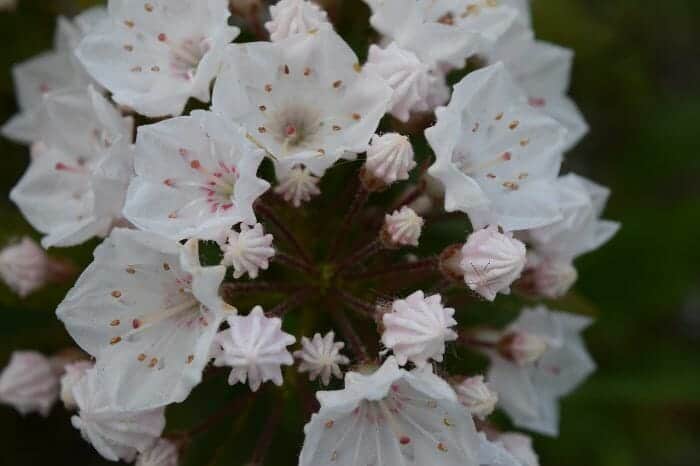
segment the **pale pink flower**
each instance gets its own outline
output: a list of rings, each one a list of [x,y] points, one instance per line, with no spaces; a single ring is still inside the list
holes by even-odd
[[[281,319],[266,317],[261,307],[257,305],[248,316],[233,316],[228,318],[229,329],[224,330],[216,336],[213,346],[214,366],[230,366],[232,370],[228,379],[230,385],[247,382],[252,391],[257,391],[264,382],[271,381],[276,385],[281,386],[283,382],[281,367],[292,365],[294,361],[292,356],[286,347],[293,344],[296,340],[294,336],[282,331],[281,327],[282,323]]]
[[[514,238],[512,233],[501,232],[497,226],[493,225],[473,232],[462,249],[461,267],[464,273],[464,280],[468,287],[489,301],[493,301],[498,293],[509,294],[511,285],[520,275],[525,265],[526,259],[526,248],[522,242]]]
[[[281,0],[270,7],[270,12],[271,20],[265,23],[265,28],[270,32],[270,40],[274,42],[282,40],[294,35],[299,34],[307,33],[329,24],[326,12],[315,3],[307,0]]]
[[[474,416],[483,419],[490,415],[494,410],[498,401],[498,397],[497,393],[493,391],[485,381],[483,376],[479,375],[467,378],[460,383],[455,385],[454,388],[461,404]]]
[[[386,215],[381,237],[384,243],[389,247],[414,246],[418,246],[423,226],[425,222],[423,218],[416,214],[414,210],[409,207],[405,206],[400,209]]]
[[[224,254],[223,265],[234,267],[234,278],[239,278],[246,274],[253,279],[257,278],[260,270],[266,270],[269,265],[269,261],[275,254],[275,250],[272,246],[273,238],[272,234],[265,234],[263,228],[262,224],[258,223],[251,227],[243,223],[240,226],[240,232],[233,230],[228,233],[227,240],[222,247]]]
[[[324,336],[318,333],[315,334],[311,340],[306,337],[302,337],[302,349],[293,353],[294,357],[301,360],[299,367],[299,372],[309,372],[309,380],[315,380],[320,377],[324,386],[330,383],[331,377],[342,378],[342,372],[340,366],[349,364],[350,360],[339,352],[346,346],[343,342],[335,342],[335,333],[331,331]]]
[[[8,245],[0,251],[0,278],[16,293],[23,298],[45,285],[49,279],[50,260],[45,251],[29,237],[24,237],[20,242]]]
[[[430,360],[441,362],[445,351],[445,343],[456,340],[458,335],[452,328],[458,323],[454,320],[454,309],[444,307],[441,302],[442,298],[438,294],[426,297],[422,291],[417,291],[404,299],[395,300],[392,304],[392,310],[383,316],[384,329],[381,341],[388,348],[392,349],[398,363],[403,366],[410,360],[419,367],[425,366]]]
[[[381,181],[387,186],[397,181],[407,180],[409,177],[409,173],[416,165],[414,158],[414,151],[411,143],[408,137],[395,133],[388,133],[381,135],[374,135],[368,148],[366,162],[364,168],[372,177]]]
[[[12,406],[23,415],[34,412],[46,417],[57,400],[59,395],[59,379],[50,360],[40,353],[33,351],[14,351],[11,356],[9,363],[0,374],[0,402]]]

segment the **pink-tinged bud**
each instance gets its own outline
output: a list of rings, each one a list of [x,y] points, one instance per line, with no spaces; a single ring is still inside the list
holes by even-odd
[[[528,295],[547,298],[554,299],[564,296],[570,289],[576,281],[578,277],[577,271],[571,261],[554,258],[541,257],[534,253],[528,253],[525,270],[516,285],[519,291]]]
[[[489,301],[493,301],[498,293],[508,294],[512,283],[520,277],[526,261],[526,249],[524,244],[513,237],[512,233],[504,233],[495,225],[473,232],[462,249],[461,267],[464,272],[464,280],[468,287]]]
[[[503,336],[497,344],[499,354],[519,366],[523,366],[534,363],[540,359],[548,349],[547,341],[538,336],[526,332],[518,331],[514,331]]]
[[[139,454],[134,465],[137,466],[178,466],[179,462],[179,454],[177,445],[169,440],[164,438],[160,438],[149,448]]]
[[[24,237],[20,242],[5,247],[0,253],[0,276],[5,283],[16,293],[23,298],[27,296],[44,285],[47,281],[50,261],[45,251],[38,244],[28,237]]]
[[[444,249],[440,255],[439,260],[439,268],[443,276],[448,279],[461,283],[464,278],[464,271],[461,266],[462,256],[461,251],[464,245],[460,243],[451,245]]]
[[[400,210],[398,210],[389,215],[386,215],[384,225],[381,231],[380,237],[385,247],[390,248],[395,248],[403,246],[418,246],[424,223],[423,218],[417,215],[411,208],[405,206]]]
[[[498,395],[484,381],[484,377],[480,375],[468,378],[454,387],[460,402],[474,416],[483,419],[490,415],[494,410],[498,401]]]
[[[73,394],[73,387],[80,381],[87,371],[94,367],[94,363],[91,361],[83,360],[68,364],[64,368],[64,373],[60,380],[60,398],[66,409],[74,409],[78,407]]]
[[[361,178],[365,187],[371,191],[380,190],[397,181],[409,179],[409,171],[416,167],[413,148],[408,137],[395,133],[388,133],[381,136],[375,134],[367,151],[367,157],[364,169],[361,174]]]
[[[46,418],[59,395],[59,381],[58,376],[55,372],[51,361],[40,353],[32,351],[16,351],[12,355],[9,363],[0,374],[0,402],[13,406],[18,411],[23,415],[36,411]]]
[[[518,460],[520,465],[525,466],[539,466],[539,459],[533,448],[531,437],[523,434],[512,432],[500,434],[497,439],[510,454]]]

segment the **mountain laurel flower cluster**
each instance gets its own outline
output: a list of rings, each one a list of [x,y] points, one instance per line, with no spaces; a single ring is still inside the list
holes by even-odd
[[[589,128],[568,93],[573,51],[535,39],[528,0],[364,0],[370,12],[370,41],[338,35],[345,14],[336,1],[108,0],[107,6],[58,20],[54,49],[14,66],[19,113],[2,127],[3,135],[31,149],[27,169],[9,196],[41,239],[11,240],[0,249],[0,279],[21,298],[75,279],[76,266],[52,255],[91,241],[95,255],[55,311],[76,345],[48,355],[17,350],[0,374],[0,401],[23,413],[47,416],[59,401],[73,416],[67,419],[104,459],[154,466],[193,465],[199,435],[219,429],[254,440],[236,445],[237,464],[319,466],[538,466],[538,458],[528,433],[507,431],[492,414],[503,411],[517,428],[552,436],[559,433],[559,400],[570,393],[596,368],[581,335],[593,318],[568,312],[563,297],[575,292],[577,258],[604,245],[620,226],[601,217],[610,191],[576,174],[560,172],[567,155]],[[188,409],[202,419],[176,430],[166,423],[166,412],[177,413],[204,395],[207,409]],[[301,453],[273,447],[278,430],[294,427],[305,435]],[[519,301],[520,315],[508,314]]]

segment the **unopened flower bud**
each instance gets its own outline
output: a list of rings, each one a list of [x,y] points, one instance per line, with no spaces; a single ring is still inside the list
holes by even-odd
[[[375,134],[367,151],[367,159],[361,177],[364,186],[371,191],[380,190],[397,181],[409,179],[409,171],[416,167],[413,148],[408,137],[395,133],[388,133],[381,136]]]
[[[493,412],[498,401],[498,395],[484,381],[484,377],[480,375],[468,378],[454,387],[461,405],[464,405],[471,414],[481,419],[485,418]]]
[[[440,255],[439,262],[439,268],[443,276],[448,279],[461,283],[464,278],[464,271],[461,265],[463,244],[453,244],[444,249]]]
[[[571,261],[554,258],[550,258],[542,257],[534,253],[528,253],[526,267],[521,278],[517,283],[517,288],[525,294],[552,299],[558,298],[566,294],[576,281],[579,276]]]
[[[384,246],[388,248],[395,248],[403,246],[418,246],[419,240],[424,222],[423,218],[417,215],[411,208],[405,206],[400,210],[398,210],[385,217],[385,222],[380,234],[380,238]]]
[[[495,225],[477,231],[471,234],[463,248],[461,266],[464,272],[464,280],[468,287],[489,301],[493,301],[498,293],[509,294],[511,285],[520,276],[525,265],[526,257],[526,249],[524,244],[513,237],[512,233],[504,233]]]
[[[498,343],[497,347],[500,355],[519,366],[523,366],[534,363],[540,359],[548,349],[547,341],[536,335],[520,331],[513,331],[503,336]]]
[[[224,252],[223,265],[234,267],[234,278],[239,278],[246,274],[253,279],[257,278],[260,270],[266,270],[269,265],[269,259],[275,255],[275,251],[272,245],[274,237],[270,234],[265,234],[262,225],[259,223],[251,227],[244,224],[240,224],[241,232],[231,231],[228,236],[227,242],[222,248]]]
[[[135,462],[135,466],[177,466],[179,463],[179,456],[178,449],[176,444],[164,438],[160,438],[149,448],[139,454]]]
[[[94,363],[92,361],[82,360],[69,364],[64,367],[64,373],[60,380],[61,387],[60,390],[60,398],[66,409],[74,409],[78,407],[73,394],[73,387],[80,381],[87,371],[94,367]]]
[[[279,185],[275,187],[274,192],[282,197],[285,201],[290,203],[296,208],[300,207],[303,202],[308,202],[312,197],[321,194],[318,185],[320,179],[312,174],[308,169],[302,166],[296,166],[287,172],[279,176]]]
[[[32,351],[15,351],[12,355],[9,363],[0,374],[0,402],[13,406],[22,414],[37,412],[46,417],[59,395],[59,381],[58,376],[55,372],[50,360],[40,353]]]
[[[301,33],[305,33],[312,30],[317,29],[323,25],[328,23],[326,12],[313,2],[305,0],[282,0],[270,7],[271,20],[265,24],[265,28],[269,31],[271,41],[276,42]]]
[[[510,454],[518,460],[520,465],[525,466],[539,466],[539,459],[533,448],[531,437],[523,434],[513,432],[509,432],[498,435],[497,439]]]

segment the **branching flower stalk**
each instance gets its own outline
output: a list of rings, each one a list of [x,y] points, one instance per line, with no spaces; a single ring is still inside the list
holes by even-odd
[[[43,248],[76,246],[96,237],[101,240],[93,258],[55,312],[78,347],[49,356],[33,351],[16,351],[0,375],[0,400],[21,412],[47,415],[58,399],[74,413],[70,422],[104,459],[154,466],[192,465],[191,446],[206,432],[236,425],[235,431],[259,428],[257,440],[235,447],[249,465],[277,464],[359,466],[536,466],[538,461],[529,436],[506,431],[489,415],[502,409],[518,428],[553,436],[558,434],[558,403],[595,369],[580,334],[592,322],[589,317],[548,309],[571,290],[577,278],[575,259],[604,245],[620,225],[601,219],[609,190],[578,175],[560,173],[562,158],[587,131],[585,120],[567,95],[572,52],[535,39],[527,0],[367,0],[374,34],[369,50],[353,49],[338,33],[346,11],[330,0],[334,24],[320,5],[307,0],[282,0],[269,7],[261,0],[108,0],[109,8],[97,8],[60,23],[55,50],[16,67],[20,112],[3,127],[4,136],[31,146],[32,162],[9,196],[42,237]],[[22,297],[72,278],[72,269],[27,238],[0,251],[0,278]],[[199,384],[224,392],[238,386],[230,401],[183,431],[169,431],[164,413],[190,401]],[[502,328],[486,325],[510,293],[530,304]],[[301,452],[277,450],[278,434],[294,422],[305,438]],[[486,355],[487,365],[466,362],[460,351]],[[248,421],[251,410],[265,411],[263,424]],[[286,410],[290,400],[302,407],[302,416]]]

